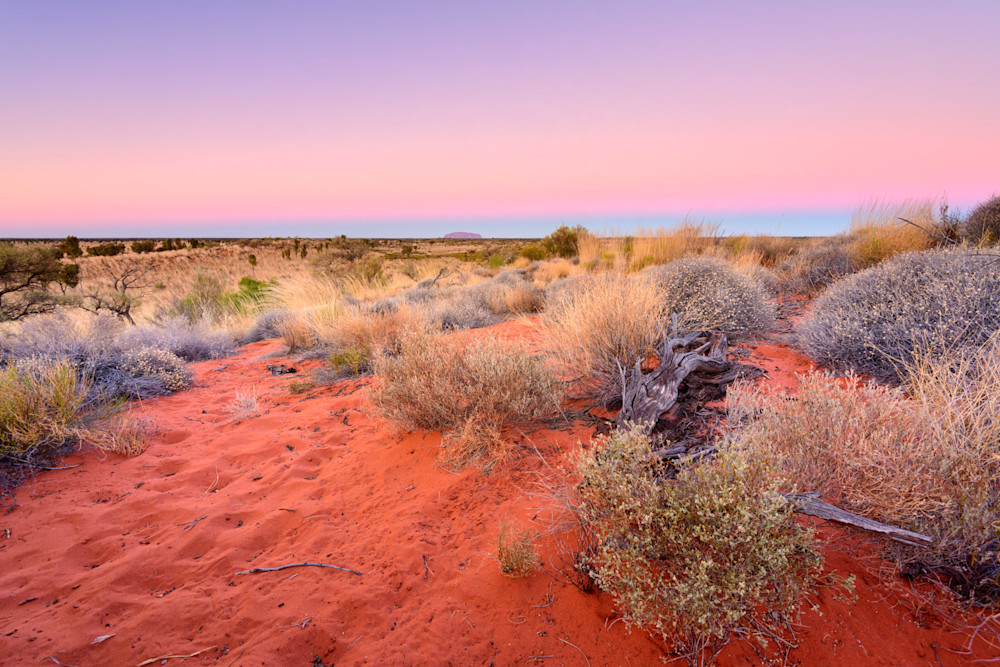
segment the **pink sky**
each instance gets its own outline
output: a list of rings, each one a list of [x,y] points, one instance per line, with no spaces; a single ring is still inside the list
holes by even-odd
[[[294,234],[295,220],[372,220],[373,236],[381,219],[523,217],[694,213],[801,212],[848,209],[867,197],[945,196],[963,208],[1000,189],[1000,86],[995,86],[1000,3],[846,2],[821,8],[791,3],[625,3],[515,2],[477,8],[459,2],[393,3],[163,2],[0,2],[0,236],[101,235],[132,222],[150,235],[170,234],[170,224],[209,222],[238,236],[240,220],[285,221],[273,235]]]

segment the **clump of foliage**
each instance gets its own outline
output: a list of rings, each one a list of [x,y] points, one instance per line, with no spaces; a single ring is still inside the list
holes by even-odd
[[[653,453],[648,437],[636,428],[598,438],[593,448],[580,454],[576,467],[583,480],[577,488],[578,513],[595,540],[592,549],[583,556],[583,565],[601,588],[611,594],[626,622],[649,631],[687,657],[691,664],[708,664],[734,634],[776,636],[797,617],[803,596],[812,589],[821,563],[811,530],[793,520],[793,507],[779,492],[770,469],[762,458],[748,458],[726,451],[710,462],[682,467],[673,479],[666,478],[660,459]]]
[[[547,256],[555,256],[565,258],[569,258],[579,254],[578,245],[580,235],[587,232],[582,226],[578,225],[572,228],[564,225],[542,239],[540,246]],[[541,257],[528,259],[542,259]]]
[[[6,242],[0,242],[0,321],[20,320],[31,315],[51,312],[59,305],[69,300],[50,291],[51,286],[75,287],[79,280],[79,266],[75,264],[64,264],[59,261],[59,252],[51,247],[35,246],[22,247]]]
[[[125,246],[123,243],[107,242],[109,243],[99,244],[92,246],[87,249],[87,253],[92,256],[115,256],[125,252]]]
[[[969,213],[964,222],[963,230],[964,236],[974,243],[985,246],[1000,244],[1000,196],[995,196],[979,204]]]
[[[83,256],[83,251],[81,248],[79,240],[76,236],[70,235],[63,241],[58,244],[57,249],[60,257],[65,256],[73,259]]]
[[[499,432],[507,426],[540,420],[552,416],[558,408],[560,387],[542,358],[531,353],[521,344],[488,337],[470,341],[466,344],[441,334],[418,330],[405,332],[395,355],[381,352],[374,356],[373,368],[378,380],[370,395],[371,402],[384,419],[404,429],[448,430],[445,458],[459,466],[478,458],[486,458],[488,465],[506,453]]]
[[[661,304],[665,313],[677,313],[681,330],[693,331],[706,330],[720,331],[730,336],[748,336],[764,333],[774,321],[775,313],[762,285],[723,260],[709,257],[691,257],[674,261],[662,266],[651,267],[645,270],[657,284],[661,294]]]
[[[531,244],[523,247],[519,252],[520,256],[532,261],[539,261],[545,259],[547,256],[546,250],[539,245]]]
[[[533,545],[539,534],[530,527],[519,531],[506,523],[502,523],[498,532],[497,558],[502,574],[512,577],[526,577],[540,567],[539,557]]]
[[[899,380],[901,366],[913,360],[918,349],[943,350],[953,346],[981,345],[1000,329],[1000,271],[996,270],[996,258],[973,250],[958,248],[904,254],[835,283],[817,299],[797,329],[800,346],[819,363],[853,370],[885,380]]]
[[[156,242],[153,240],[139,240],[131,243],[130,246],[132,252],[139,254],[155,252],[156,248]]]

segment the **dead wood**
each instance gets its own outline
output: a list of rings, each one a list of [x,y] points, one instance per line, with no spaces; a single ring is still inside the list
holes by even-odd
[[[734,381],[740,372],[738,366],[727,360],[728,340],[724,334],[703,332],[679,333],[676,314],[672,319],[672,333],[665,336],[657,352],[659,366],[646,374],[642,369],[642,359],[638,359],[627,378],[624,368],[620,368],[622,379],[622,407],[618,414],[616,423],[619,428],[631,423],[644,429],[647,434],[651,432],[658,418],[676,403],[683,382],[694,389],[709,386],[722,387]]]
[[[888,538],[900,542],[916,546],[932,544],[933,540],[928,536],[878,522],[846,511],[819,499],[813,494],[783,494],[786,498],[794,504],[796,512],[823,519],[840,523],[883,535]]]

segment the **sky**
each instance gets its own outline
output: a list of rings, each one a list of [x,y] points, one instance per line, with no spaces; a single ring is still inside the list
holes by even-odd
[[[871,198],[943,197],[962,210],[1000,190],[1000,39],[1000,3],[994,0],[789,2],[522,0],[496,2],[385,0],[147,0],[0,0],[0,237],[233,236],[437,236],[450,231],[472,231],[488,236],[538,237],[563,224],[620,230],[674,222],[686,216],[720,222],[728,233],[830,234],[845,227],[851,209]]]

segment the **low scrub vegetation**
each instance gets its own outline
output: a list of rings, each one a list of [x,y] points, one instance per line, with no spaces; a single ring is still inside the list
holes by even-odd
[[[981,345],[1000,329],[1000,273],[996,266],[997,258],[971,249],[957,248],[905,254],[837,282],[819,297],[797,329],[800,346],[817,361],[834,367],[851,369],[880,379],[899,380],[902,367],[913,360],[920,350],[941,351],[954,347]]]
[[[1000,517],[994,502],[1000,475],[1000,365],[1000,346],[995,340],[988,347],[939,356],[921,355],[907,369],[905,389],[866,384],[850,378],[844,383],[818,373],[803,378],[796,398],[764,394],[749,388],[731,387],[728,397],[731,424],[735,426],[730,445],[757,457],[773,460],[785,479],[782,488],[821,492],[829,502],[838,503],[859,514],[933,537],[933,546],[897,546],[896,556],[913,572],[931,571],[944,574],[967,599],[982,602],[1000,602],[1000,548],[996,541]]]
[[[584,558],[584,566],[602,589],[610,593],[626,621],[653,634],[695,664],[708,664],[734,634],[774,637],[797,618],[803,596],[811,590],[821,563],[811,530],[793,520],[791,504],[781,495],[765,462],[726,452],[710,463],[684,467],[670,480],[646,436],[637,430],[618,431],[597,441],[578,457],[577,468],[583,482],[577,487],[578,513],[595,542]]]
[[[444,459],[460,466],[476,459],[485,459],[488,465],[507,453],[501,435],[504,428],[533,422],[550,417],[557,411],[560,394],[559,385],[540,357],[532,354],[520,344],[489,337],[463,342],[438,333],[410,331],[403,336],[396,354],[382,353],[375,355],[373,366],[378,381],[370,393],[370,400],[384,419],[404,429],[446,430]]]
[[[677,313],[681,330],[694,331],[712,330],[724,332],[731,337],[757,335],[768,329],[774,321],[774,309],[769,300],[763,285],[725,261],[709,257],[689,257],[645,270],[661,292],[661,306],[666,314]]]
[[[505,575],[513,577],[524,577],[529,575],[540,567],[540,562],[534,544],[538,536],[537,532],[530,528],[519,530],[506,523],[502,523],[498,532],[497,558],[501,571]]]

